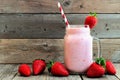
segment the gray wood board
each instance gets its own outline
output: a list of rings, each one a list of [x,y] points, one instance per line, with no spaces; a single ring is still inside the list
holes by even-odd
[[[119,79],[114,75],[104,75],[103,77],[97,78],[89,78],[85,76],[81,76],[83,77],[83,80],[120,80],[120,79]]]
[[[66,13],[89,13],[91,11],[101,13],[120,13],[120,0],[0,0],[0,13],[59,13],[59,11],[57,5],[57,1],[61,1],[60,2],[62,5]]]
[[[65,34],[65,24],[61,16],[61,14],[0,14],[0,38],[3,39],[11,39],[30,38],[28,39],[35,38],[35,39],[42,38],[55,38],[60,39],[58,38],[63,38]],[[120,15],[118,14],[98,14],[98,23],[96,27],[92,30],[91,29],[91,34],[94,36],[101,38],[120,38]],[[84,24],[85,17],[89,14],[66,14],[70,24]]]
[[[26,77],[20,76],[20,74],[18,74],[11,80],[46,80],[46,75],[44,74],[35,76],[31,75],[32,76]]]
[[[16,76],[17,72],[17,65],[15,64],[0,64],[0,67],[2,65],[4,67],[0,68],[0,80],[11,80]]]
[[[64,40],[62,39],[0,39],[0,63],[33,63],[31,62],[35,59],[45,59],[47,61],[51,60],[64,62],[63,53],[64,55]],[[102,56],[106,59],[112,60],[114,62],[120,62],[120,39],[102,39],[100,40],[101,42],[101,50]],[[97,56],[97,48],[96,41],[94,41],[93,48],[93,55],[95,59]]]
[[[45,80],[82,80],[80,76],[78,75],[70,75],[67,77],[61,77],[51,76],[47,76],[47,79]]]
[[[32,74],[30,77],[26,77],[20,76],[20,74],[18,72],[18,68],[19,64],[0,64],[0,80],[27,80],[25,79],[29,80],[27,79],[32,80],[41,80],[39,79],[44,80],[54,80],[52,79],[57,80],[120,80],[119,77],[120,79],[119,74],[119,66],[120,64],[115,64],[116,70],[117,68],[117,72],[116,76],[114,75],[104,75],[103,77],[99,78],[88,78],[84,75],[81,75],[81,77],[78,75],[70,75],[67,77],[62,77],[52,76],[52,75],[48,73],[47,68],[45,71],[42,75],[33,76]],[[31,64],[30,65],[31,67]]]
[[[117,74],[116,72],[116,78],[117,76],[120,80],[120,64],[118,63],[119,64],[114,64],[116,69]]]

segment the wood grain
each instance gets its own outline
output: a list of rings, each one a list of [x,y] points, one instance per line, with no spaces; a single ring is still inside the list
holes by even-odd
[[[64,40],[62,39],[1,39],[0,42],[0,63],[33,63],[31,62],[35,59],[39,59],[41,58],[46,60],[46,63],[47,61],[52,59],[52,60],[64,62],[63,57],[64,51],[63,47],[64,43]],[[119,46],[120,48],[120,43],[119,45],[120,39],[102,39],[100,40],[101,42],[101,52],[104,58],[112,60],[114,62],[120,62],[120,58],[119,60],[120,55],[117,54],[119,53],[115,53],[119,51],[120,51]],[[93,54],[95,59],[97,56],[97,46],[95,40],[94,42],[94,49]]]
[[[10,0],[11,1],[7,0],[0,0],[0,13],[59,13],[59,11],[57,7],[57,1],[61,1],[60,2],[62,5],[66,13],[90,13],[88,12],[93,11],[99,13],[120,13],[120,1],[118,0],[91,0],[93,1],[89,0]]]
[[[25,77],[18,75],[12,80],[46,80],[46,75],[42,75],[41,77],[41,75],[35,76]]]
[[[97,78],[89,78],[85,76],[81,76],[83,77],[83,80],[120,80],[114,75],[104,75],[103,77]]]
[[[46,61],[51,60],[56,60],[54,61],[58,60],[63,62],[63,40],[49,39],[50,40],[40,39],[29,39],[31,40],[27,39],[5,39],[7,40],[3,39],[5,40],[0,40],[1,44],[0,42],[0,54],[1,58],[0,63],[4,62],[7,63],[33,63],[31,62],[35,59],[45,59]]]
[[[47,76],[47,79],[45,80],[82,80],[80,76],[78,75],[70,75],[67,77],[61,77],[51,76]]]
[[[120,80],[120,64],[114,64],[116,71],[116,78],[117,76]]]
[[[0,14],[0,38],[3,39],[22,39],[20,38],[29,39],[39,39],[46,38],[53,39],[51,38],[58,39],[63,39],[63,38],[65,34],[65,24],[60,14]],[[120,19],[120,15],[118,14],[98,14],[98,23],[96,27],[92,30],[91,29],[91,34],[94,36],[101,38],[120,38]],[[72,24],[84,24],[84,21],[85,17],[89,14],[67,14],[68,19],[71,25]]]
[[[57,80],[119,80],[120,79],[119,72],[119,68],[120,64],[118,64],[114,63],[114,64],[116,68],[117,72],[116,76],[114,75],[104,75],[103,77],[97,78],[88,78],[84,75],[81,75],[81,77],[78,75],[70,75],[67,77],[62,77],[52,76],[52,75],[48,73],[47,68],[42,75],[39,75],[35,76],[31,75],[30,77],[26,77],[20,76],[21,75],[17,72],[18,66],[21,64],[0,64],[0,80],[27,80],[25,79],[34,80],[41,80],[39,79],[44,80],[54,80],[52,79]],[[30,65],[31,67],[31,64]]]
[[[0,71],[0,80],[11,80],[16,76],[17,72],[17,66],[19,65],[14,64],[10,64],[4,65],[6,64],[0,64],[0,65],[5,66],[0,69],[3,71]]]

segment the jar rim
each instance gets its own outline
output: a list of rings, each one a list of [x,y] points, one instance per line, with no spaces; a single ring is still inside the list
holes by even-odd
[[[85,28],[89,28],[89,25],[85,25],[73,24],[74,25],[70,25],[70,27],[65,27],[68,28],[83,28],[81,27]]]

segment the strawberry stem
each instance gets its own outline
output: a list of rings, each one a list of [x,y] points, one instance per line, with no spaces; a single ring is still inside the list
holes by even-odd
[[[97,17],[97,15],[95,11],[93,14],[93,12],[88,13],[92,16]]]
[[[97,58],[95,62],[100,65],[104,67],[105,69],[106,63],[106,62],[104,58],[102,57],[98,58]]]

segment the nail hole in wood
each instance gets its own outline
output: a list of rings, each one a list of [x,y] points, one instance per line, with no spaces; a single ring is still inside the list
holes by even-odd
[[[46,31],[46,28],[44,28],[44,31]]]
[[[95,33],[96,35],[98,34],[96,33]]]
[[[83,5],[81,3],[80,8],[83,8]]]
[[[95,52],[94,54],[93,52],[93,56],[96,56]]]
[[[64,20],[61,21],[64,22]]]
[[[95,30],[91,30],[94,32],[95,32]]]
[[[109,28],[105,29],[108,31],[109,31]]]
[[[6,24],[5,26],[6,30],[8,27]]]
[[[44,47],[48,47],[48,44],[46,43],[43,44]]]
[[[71,2],[72,1],[66,1],[62,4],[65,6],[69,6]]]
[[[109,26],[107,25],[109,24],[105,24],[105,27]]]

